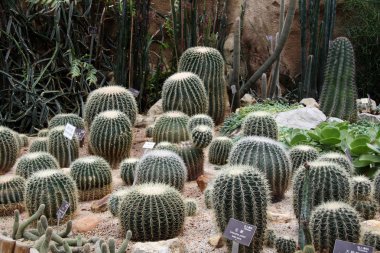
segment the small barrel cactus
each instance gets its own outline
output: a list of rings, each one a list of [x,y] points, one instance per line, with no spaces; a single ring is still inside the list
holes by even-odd
[[[303,166],[305,162],[310,162],[316,160],[318,157],[318,152],[314,147],[306,145],[298,145],[293,147],[292,147],[289,152],[290,157],[292,162],[292,171],[295,172],[302,164]]]
[[[380,250],[380,231],[367,231],[363,234],[363,238],[362,240],[364,244],[372,247],[376,250]]]
[[[16,209],[22,211],[24,208],[24,200],[25,180],[24,178],[17,176],[4,175],[6,176],[0,176],[0,216],[5,216],[12,215]]]
[[[51,118],[48,124],[48,128],[51,129],[58,126],[66,126],[67,122],[68,123],[76,127],[76,128],[83,129],[85,128],[84,121],[83,119],[76,114],[71,113],[67,114],[65,114],[61,113],[63,114],[59,114],[55,115],[52,119]]]
[[[60,168],[58,162],[55,157],[50,154],[51,153],[43,152],[35,152],[33,153],[29,153],[22,156],[17,160],[16,165],[16,175],[18,175],[26,179],[28,178],[34,173],[38,171],[52,169],[58,169]]]
[[[29,144],[29,140],[27,135],[23,134],[19,134],[19,136],[22,141],[22,147],[27,147]]]
[[[66,175],[60,170],[46,170],[37,172],[27,180],[25,190],[25,205],[29,215],[31,215],[35,213],[41,204],[45,204],[44,215],[47,217],[50,224],[55,224],[57,219],[57,212],[64,200],[69,203],[69,207],[63,220],[64,221],[72,217],[78,206],[78,195],[76,185],[74,181],[71,177]]]
[[[204,192],[204,196],[205,204],[207,209],[212,209],[212,204],[213,188],[214,190],[213,185],[208,185]]]
[[[82,201],[87,201],[101,198],[108,194],[112,191],[112,177],[111,170],[110,166],[104,158],[96,156],[89,156],[87,157],[79,158],[72,163],[70,167],[71,168],[70,173],[76,184],[78,189],[79,199]]]
[[[272,229],[268,229],[266,232],[265,237],[265,245],[271,248],[275,247],[276,238],[277,238],[276,234],[275,233]]]
[[[182,190],[186,181],[187,176],[187,172],[186,167],[182,159],[175,153],[170,151],[160,150],[153,150],[143,156],[137,165],[135,177],[136,177],[136,184],[153,183],[162,183],[167,184],[175,188],[180,191]]]
[[[178,143],[182,141],[187,141],[189,138],[189,133],[187,127],[188,122],[189,118],[187,115],[182,112],[176,111],[172,111],[163,114],[156,122],[153,131],[153,141],[157,143],[164,141],[167,141],[173,143]]]
[[[190,116],[201,113],[207,113],[208,107],[208,97],[202,81],[196,74],[189,72],[181,72],[173,75],[168,78],[164,83],[162,90],[162,103],[164,111],[181,111]]]
[[[137,241],[155,241],[171,239],[179,235],[183,227],[186,214],[185,204],[180,193],[175,189],[165,184],[144,184],[135,186],[124,196],[119,208],[119,217],[121,226],[123,231],[132,230],[132,240]]]
[[[276,140],[278,139],[278,129],[277,124],[274,118],[269,112],[261,111],[256,111],[258,112],[253,112],[248,114],[244,119],[242,125],[243,136],[258,136],[267,137]]]
[[[88,97],[86,103],[84,115],[85,124],[89,129],[92,123],[92,122],[98,114],[104,111],[117,110],[125,113],[130,121],[131,126],[133,126],[137,117],[138,109],[136,101],[132,93],[125,88],[120,86],[108,86],[99,88],[91,92]]]
[[[338,163],[340,165],[351,175],[353,174],[354,170],[353,164],[351,162],[345,155],[340,153],[334,152],[329,152],[327,153],[326,153],[317,158],[318,161],[326,161]]]
[[[174,152],[178,154],[179,153],[179,149],[177,145],[176,144],[164,141],[165,142],[161,142],[157,144],[154,148],[156,150],[166,150]]]
[[[369,220],[373,219],[376,215],[377,211],[378,211],[379,207],[376,202],[372,199],[369,199],[365,200],[352,200],[351,202],[351,206],[359,213],[360,217],[364,219],[365,220]]]
[[[132,144],[132,126],[126,114],[120,111],[105,111],[97,115],[91,124],[89,140],[89,144],[93,153],[106,159],[114,169],[120,161],[129,157]]]
[[[232,149],[233,143],[231,139],[227,137],[215,137],[217,138],[213,139],[209,147],[208,155],[210,163],[218,165],[222,165],[227,164],[229,153]]]
[[[209,126],[212,130],[214,127],[214,123],[211,117],[206,114],[198,114],[191,116],[188,122],[188,128],[190,132],[196,127],[200,125],[204,125]]]
[[[378,202],[376,203],[380,204],[380,170],[379,173],[378,171],[374,177],[374,199]]]
[[[119,168],[120,166],[120,175],[123,181],[128,185],[132,185],[134,182],[135,175],[138,162],[139,162],[139,159],[137,158],[128,158],[121,161]]]
[[[119,190],[111,194],[111,195],[108,202],[108,208],[112,215],[114,216],[118,216],[119,212],[119,207],[122,200],[128,193],[129,191],[129,189],[122,189],[124,190]]]
[[[305,253],[315,253],[315,249],[313,245],[305,245],[302,252]]]
[[[43,129],[39,130],[39,131],[37,136],[40,137],[48,137],[49,131],[49,129]]]
[[[275,241],[275,247],[278,253],[294,253],[296,250],[296,241],[293,239],[288,237],[282,236],[281,237],[277,237]]]
[[[202,149],[194,147],[187,143],[183,143],[179,148],[179,154],[180,156],[183,160],[186,166],[187,170],[187,176],[189,181],[196,180],[199,176],[203,174],[204,170],[203,163],[204,165],[204,154]]]
[[[150,126],[146,127],[145,132],[145,134],[147,138],[151,138],[153,137],[153,133],[154,125],[148,125]]]
[[[35,139],[34,139],[30,146],[29,151],[30,153],[35,152],[48,152],[48,138],[46,137],[40,137]]]
[[[349,205],[343,202],[327,202],[317,207],[312,213],[310,219],[310,229],[312,236],[314,246],[316,251],[321,252],[333,252],[334,245],[336,239],[357,243],[359,242],[360,234],[360,222],[358,213]]]
[[[363,176],[356,176],[351,179],[351,191],[353,199],[360,200],[364,200],[369,199],[372,193],[372,183],[367,177]]]
[[[15,164],[19,151],[19,146],[16,138],[12,130],[6,127],[4,127],[0,126],[0,175],[7,173],[13,166]]]
[[[187,199],[185,200],[186,216],[195,216],[197,211],[197,204],[195,199]]]
[[[202,149],[207,147],[211,142],[213,137],[213,132],[211,128],[205,125],[201,125],[196,127],[191,131],[191,136],[192,142],[195,147],[200,148]]]
[[[61,168],[65,168],[70,166],[71,162],[79,157],[79,143],[78,138],[74,136],[72,140],[67,139],[63,134],[65,129],[65,126],[59,126],[54,128],[49,131],[48,140],[48,152],[52,154],[57,160]]]

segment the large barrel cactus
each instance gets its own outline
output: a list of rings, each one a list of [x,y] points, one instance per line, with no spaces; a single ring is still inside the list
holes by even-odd
[[[0,175],[7,173],[12,167],[15,163],[18,155],[19,150],[19,146],[16,138],[12,130],[6,127],[4,127],[0,126]]]
[[[65,128],[64,126],[59,126],[54,128],[49,131],[48,140],[48,152],[52,154],[57,160],[61,168],[65,168],[70,166],[71,162],[79,157],[79,140],[75,135],[72,140],[68,139],[63,135]]]
[[[196,127],[200,125],[204,125],[209,126],[212,130],[214,127],[214,122],[211,117],[206,114],[198,114],[191,116],[188,122],[188,128],[190,132]]]
[[[292,147],[289,152],[290,157],[292,162],[292,171],[294,172],[302,165],[306,162],[310,162],[316,160],[318,157],[318,152],[314,147],[306,145],[298,145],[293,147]]]
[[[29,153],[22,156],[17,160],[16,165],[16,175],[18,175],[26,179],[28,178],[34,173],[38,171],[52,169],[58,169],[60,168],[58,162],[55,157],[50,154],[46,152],[36,152],[32,153]]]
[[[200,125],[196,127],[191,131],[191,138],[193,145],[194,146],[202,149],[207,147],[211,142],[213,138],[213,130],[208,126],[204,125]]]
[[[353,48],[351,43],[346,37],[340,37],[334,40],[329,50],[325,68],[324,81],[320,97],[320,109],[329,117],[336,117],[344,120],[355,121],[357,117],[357,110],[356,106],[357,92],[355,82],[355,61]]]
[[[233,143],[231,139],[227,137],[218,137],[214,139],[213,139],[209,147],[208,155],[210,163],[218,165],[223,165],[227,163],[228,158],[230,150],[232,149]]]
[[[354,167],[352,163],[347,157],[346,155],[340,153],[334,152],[330,152],[326,153],[317,158],[318,161],[324,161],[333,162],[337,163],[343,167],[350,175],[354,173]]]
[[[170,111],[172,112],[167,112],[162,115],[156,122],[154,126],[153,133],[153,141],[157,143],[159,142],[166,141],[174,143],[178,143],[182,141],[187,141],[189,138],[189,133],[187,127],[188,122],[189,118],[187,115],[182,112],[178,111]]]
[[[253,112],[248,114],[244,119],[242,125],[243,136],[261,136],[270,138],[276,140],[278,139],[278,129],[277,124],[274,118],[269,112],[261,111],[256,111],[258,112]]]
[[[48,138],[46,137],[39,137],[35,139],[34,139],[29,148],[29,151],[30,153],[35,152],[48,152]]]
[[[161,142],[155,145],[154,149],[157,150],[168,150],[178,154],[179,153],[179,149],[178,144],[168,142],[164,141],[165,142]]]
[[[24,197],[25,183],[25,179],[18,176],[4,175],[0,177],[0,216],[5,216],[12,215],[15,209],[22,211],[24,208]]]
[[[189,181],[196,180],[199,176],[203,174],[204,170],[203,163],[204,165],[204,154],[202,149],[195,147],[194,147],[189,143],[182,143],[179,148],[179,154],[180,156],[183,160],[186,166],[188,179]]]
[[[179,62],[178,71],[181,72],[192,72],[198,75],[203,81],[208,97],[208,114],[212,117],[216,124],[223,122],[226,105],[226,89],[224,75],[224,60],[219,51],[213,48],[205,47],[193,47],[186,50],[182,55]]]
[[[84,121],[83,119],[76,114],[71,113],[67,114],[65,114],[61,113],[63,114],[59,114],[55,115],[52,119],[51,118],[48,124],[48,128],[51,129],[58,126],[64,126],[68,123],[76,127],[76,128],[83,129],[85,128]]]
[[[134,182],[137,165],[139,161],[139,159],[137,158],[129,158],[122,160],[119,167],[120,169],[120,175],[123,181],[128,185],[132,185]]]

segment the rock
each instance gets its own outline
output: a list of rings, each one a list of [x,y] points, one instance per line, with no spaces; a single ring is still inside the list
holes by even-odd
[[[367,220],[365,221],[364,221],[360,223],[361,225],[361,229],[363,232],[363,233],[367,231],[380,231],[380,221],[376,220]]]
[[[155,118],[160,115],[164,113],[163,112],[162,99],[158,100],[149,110],[148,109],[147,116]]]
[[[380,115],[375,115],[367,113],[361,113],[358,115],[358,119],[361,120],[365,120],[375,123],[380,123]]]
[[[302,108],[280,113],[276,116],[277,125],[292,128],[308,129],[307,130],[317,127],[316,126],[327,119],[323,112],[316,108],[304,107],[306,108]]]
[[[147,116],[139,114],[138,114],[136,118],[135,125],[133,125],[137,128],[143,128],[154,123],[155,118],[151,116]]]
[[[314,98],[305,98],[301,100],[300,103],[301,104],[305,105],[305,107],[318,108],[319,108],[319,105]]]
[[[203,175],[202,175],[198,177],[196,181],[198,186],[202,193],[205,189],[206,189],[209,181],[208,177],[207,177]]]
[[[219,235],[216,235],[209,238],[208,243],[215,248],[219,248],[223,247],[225,242],[223,237],[220,233]]]
[[[366,98],[356,99],[358,111],[361,112],[369,113],[370,112],[376,110],[376,102],[374,100]]]
[[[255,98],[250,94],[246,93],[248,94],[246,94],[242,97],[240,101],[241,101],[241,106],[245,106],[255,104],[257,102]]]
[[[134,244],[131,250],[131,253],[183,253],[187,252],[185,245],[181,242],[180,242],[178,238],[168,240],[164,241],[152,242],[145,242],[143,243],[141,242]]]
[[[100,223],[101,219],[98,217],[94,215],[90,215],[92,216],[87,216],[73,220],[73,227],[72,231],[75,233],[84,233],[92,230]]]
[[[335,117],[329,117],[327,120],[327,122],[337,122],[338,123],[343,122],[343,120]]]
[[[273,222],[280,223],[288,223],[292,220],[292,216],[288,214],[275,213],[275,212],[268,211],[267,213],[268,215],[268,219]]]
[[[91,211],[96,213],[103,212],[107,211],[108,209],[108,201],[110,197],[110,194],[106,195],[106,196],[99,200],[94,201],[91,206]]]

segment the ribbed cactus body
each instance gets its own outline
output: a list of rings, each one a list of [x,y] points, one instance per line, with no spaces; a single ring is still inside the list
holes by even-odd
[[[161,142],[155,145],[154,149],[157,150],[166,150],[174,152],[178,154],[179,153],[179,149],[177,145],[176,144],[164,141],[165,142]]]
[[[79,157],[79,141],[75,135],[72,140],[67,139],[63,134],[65,127],[63,126],[59,126],[54,128],[49,131],[48,140],[48,152],[52,154],[57,160],[61,168],[65,168],[70,166],[71,162]]]
[[[227,164],[229,153],[232,149],[233,143],[231,139],[227,137],[215,137],[217,138],[213,139],[209,147],[208,155],[210,163],[218,165],[222,165]]]
[[[295,172],[302,164],[303,166],[305,162],[310,162],[316,160],[318,157],[318,152],[314,147],[305,145],[299,145],[292,147],[289,152],[289,156],[290,156],[292,163],[292,171]]]
[[[185,200],[186,216],[195,216],[197,211],[197,204],[195,199],[187,199]]]
[[[51,153],[43,152],[35,152],[33,153],[29,153],[22,156],[17,160],[16,167],[16,175],[18,175],[26,179],[28,178],[33,174],[38,171],[52,169],[58,169],[60,168],[58,162],[55,157],[50,154]]]
[[[27,135],[23,134],[19,134],[19,136],[22,141],[22,147],[27,147],[29,144],[29,140]]]
[[[258,112],[253,112],[247,115],[244,120],[242,124],[242,129],[244,137],[245,136],[258,136],[267,137],[276,140],[278,139],[278,129],[277,124],[274,118],[269,112],[261,111],[256,111]]]
[[[199,148],[194,147],[187,143],[183,143],[179,148],[179,154],[180,156],[183,160],[186,166],[187,170],[187,177],[189,181],[196,180],[199,176],[203,174],[204,170],[204,157],[203,150]]]
[[[351,179],[351,188],[352,198],[358,200],[364,200],[370,198],[372,193],[372,187],[373,189],[372,183],[367,177],[363,176],[356,176]]]
[[[275,247],[278,253],[294,253],[296,250],[296,241],[293,239],[288,237],[280,236],[282,237],[277,237],[275,241]]]
[[[67,122],[68,123],[76,127],[76,128],[83,129],[85,128],[84,121],[83,119],[76,114],[71,113],[67,114],[65,114],[61,113],[63,114],[59,114],[55,115],[52,119],[51,118],[48,124],[48,128],[51,129],[58,126],[66,126]]]
[[[139,159],[135,158],[128,158],[121,161],[119,168],[120,166],[120,175],[123,181],[128,185],[132,185],[134,182],[135,175],[138,162],[139,162]]]
[[[310,220],[310,228],[313,240],[313,243],[316,251],[321,252],[332,253],[334,248],[335,240],[339,239],[340,240],[358,243],[360,236],[360,223],[358,214],[351,206],[342,202],[327,202],[317,207],[312,213]]]
[[[221,172],[216,178],[214,182],[213,196],[212,200],[216,218],[217,224],[220,230],[224,231],[230,219],[233,218],[257,226],[257,229],[251,245],[248,247],[241,245],[239,251],[244,253],[253,252],[262,252],[263,244],[267,222],[267,208],[270,202],[269,195],[269,188],[265,176],[257,169],[247,166],[237,165],[239,166],[230,166]],[[229,240],[229,246],[231,246],[231,242]]]
[[[19,152],[19,146],[17,142],[17,140],[12,130],[6,127],[4,127],[0,126],[0,175],[7,173],[12,167],[15,163]]]
[[[136,101],[132,93],[125,88],[120,86],[107,86],[95,90],[89,94],[86,103],[84,117],[85,123],[88,128],[90,128],[92,122],[96,116],[102,112],[112,110],[117,110],[125,113],[133,127],[137,116],[138,110]]]
[[[187,127],[189,117],[185,114],[181,112],[177,111],[172,111],[163,114],[156,122],[153,131],[153,141],[157,143],[164,141],[167,141],[173,143],[178,143],[182,141],[187,141],[189,138],[189,133]]]
[[[185,218],[185,204],[179,192],[170,186],[163,184],[141,184],[130,189],[129,193],[124,196],[119,208],[119,213],[120,223],[123,231],[132,230],[132,240],[137,241],[155,241],[171,239],[179,235],[183,227]]]
[[[363,236],[363,243],[366,245],[374,247],[375,250],[380,250],[380,231],[366,231]]]
[[[122,189],[124,190],[119,190],[111,194],[111,195],[108,202],[108,208],[109,210],[113,216],[118,216],[120,204],[124,197],[125,196],[128,194],[129,190],[130,189]]]
[[[374,198],[380,206],[380,170],[379,173],[378,171],[374,177],[374,195],[373,193]]]
[[[196,127],[191,131],[191,138],[193,145],[194,146],[201,149],[206,148],[211,142],[213,138],[213,130],[209,127],[205,125],[200,125]]]
[[[71,177],[66,175],[61,170],[46,170],[37,172],[27,180],[25,190],[25,206],[30,216],[35,213],[41,204],[45,204],[44,214],[48,219],[51,224],[55,224],[57,217],[57,211],[64,201],[68,202],[70,205],[63,220],[67,220],[68,218],[72,217],[78,206],[78,195],[76,185],[74,181]]]
[[[162,90],[162,103],[164,111],[180,111],[190,116],[201,113],[207,113],[208,102],[208,98],[202,81],[197,75],[190,72],[181,72],[173,75],[168,78],[164,83]]]
[[[369,220],[374,219],[379,208],[379,207],[376,202],[372,199],[367,199],[369,200],[352,200],[351,202],[351,206],[359,213],[360,217],[364,219],[365,220]]]
[[[93,153],[106,159],[114,169],[120,161],[129,157],[132,144],[132,126],[126,114],[119,111],[105,111],[97,115],[91,124],[89,140],[89,144]]]
[[[23,141],[19,134],[15,131],[12,130],[13,133],[16,139],[17,144],[18,148],[18,154],[20,154],[20,151],[21,149],[24,145]]]
[[[320,97],[320,107],[326,116],[331,117],[337,117],[344,120],[355,121],[357,117],[357,113],[356,104],[357,94],[355,82],[355,61],[353,48],[351,43],[346,37],[339,37],[333,41],[328,53],[328,57],[326,63],[324,77],[324,81]]]
[[[340,165],[350,174],[353,174],[354,170],[354,167],[350,160],[343,154],[335,152],[329,152],[320,156],[317,160],[320,161],[325,161],[338,163]]]
[[[0,176],[0,216],[5,216],[12,215],[15,209],[19,209],[21,213],[24,208],[24,200],[25,180],[24,178],[17,176],[3,175],[5,176]]]
[[[29,151],[30,153],[35,152],[48,152],[48,138],[46,137],[39,137],[35,139],[34,139],[30,146]]]
[[[213,190],[214,189],[213,185],[208,185],[204,192],[204,196],[205,204],[207,209],[211,209],[212,207]]]
[[[153,133],[154,125],[149,125],[145,130],[145,134],[147,138],[151,138],[153,137]]]
[[[197,114],[192,116],[191,116],[188,122],[188,128],[190,132],[196,127],[200,125],[204,125],[209,126],[212,130],[214,127],[214,123],[212,119],[209,115],[205,114]]]
[[[175,188],[180,191],[182,190],[186,181],[187,177],[187,172],[186,167],[182,159],[175,153],[170,151],[160,150],[153,150],[143,156],[137,165],[136,172],[136,184],[153,183],[161,183],[169,185]]]
[[[224,112],[226,105],[226,89],[224,75],[224,60],[219,51],[213,48],[205,47],[193,47],[186,50],[182,55],[179,62],[178,69],[179,72],[184,72],[188,71],[197,74],[203,81],[208,98],[208,114],[212,117],[216,124],[220,124],[224,118]]]
[[[272,229],[268,229],[266,232],[265,239],[265,243],[268,247],[272,248],[275,247],[276,239],[277,237],[275,233]]]
[[[256,167],[266,175],[271,191],[272,196],[274,201],[280,200],[283,198],[284,194],[288,187],[291,177],[291,164],[289,156],[283,147],[277,142],[271,139],[264,137],[251,137],[244,137],[234,144],[229,156],[229,164],[236,164],[248,165]]]
[[[76,184],[78,189],[79,199],[82,201],[87,201],[101,198],[108,194],[112,191],[112,180],[111,167],[104,158],[96,156],[89,156],[87,157],[79,158],[72,163],[70,167],[71,168],[70,173]]]
[[[39,130],[39,131],[37,136],[40,137],[48,137],[49,131],[49,129],[43,129]]]

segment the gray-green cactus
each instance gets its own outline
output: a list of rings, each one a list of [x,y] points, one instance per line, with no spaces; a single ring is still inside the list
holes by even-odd
[[[161,142],[155,145],[154,149],[157,150],[168,150],[174,152],[178,154],[179,153],[179,149],[177,145],[176,144],[164,141],[165,142]]]
[[[265,245],[271,248],[275,247],[276,239],[277,237],[275,233],[272,229],[268,229],[266,232],[265,237]]]
[[[220,173],[216,178],[213,185],[213,196],[212,200],[216,218],[217,224],[220,230],[224,231],[230,219],[233,218],[250,224],[254,224],[257,228],[253,241],[249,247],[240,245],[240,252],[259,252],[263,249],[263,244],[267,222],[267,208],[270,201],[268,184],[264,174],[257,169],[250,166],[239,165],[235,166],[229,166]],[[231,246],[231,242],[229,240],[229,246]]]
[[[23,134],[19,134],[19,136],[22,141],[22,147],[27,147],[29,144],[29,140],[27,135]]]
[[[276,140],[278,139],[278,129],[277,124],[274,118],[269,112],[261,111],[256,111],[258,112],[253,112],[248,114],[244,119],[242,125],[243,136],[258,136],[267,137]]]
[[[204,196],[205,204],[207,209],[212,209],[212,202],[213,190],[214,188],[212,184],[210,185],[208,185],[204,192]]]
[[[379,173],[378,171],[374,177],[374,195],[373,193],[374,198],[380,206],[380,170]]]
[[[83,129],[85,128],[84,121],[83,119],[76,114],[71,113],[67,114],[61,113],[63,114],[58,114],[51,118],[48,124],[48,128],[51,129],[57,126],[66,126],[67,122],[68,123],[76,127],[76,128]]]
[[[0,177],[0,216],[7,216],[13,214],[14,210],[18,209],[20,211],[24,210],[24,197],[25,183],[25,179],[18,176],[4,175]]]
[[[28,178],[34,173],[38,171],[52,169],[58,169],[60,168],[58,162],[55,157],[50,154],[51,153],[43,152],[35,152],[33,153],[29,153],[22,156],[17,160],[16,165],[16,175],[18,175],[26,179]]]
[[[200,125],[196,127],[191,131],[191,138],[193,145],[194,146],[201,149],[206,148],[211,142],[213,138],[213,130],[208,126],[204,125]]]
[[[277,237],[275,241],[275,247],[278,253],[294,253],[296,250],[296,241],[293,239],[289,237],[281,236],[282,237]]]
[[[120,166],[120,175],[123,181],[128,185],[132,185],[134,182],[135,175],[138,162],[139,162],[139,159],[137,158],[128,158],[121,161],[119,168]]]
[[[364,219],[365,220],[369,220],[373,219],[376,215],[377,211],[378,211],[379,207],[375,201],[372,199],[370,198],[366,200],[352,200],[351,202],[351,206],[359,213],[360,217]]]
[[[121,203],[120,202],[119,213],[120,223],[123,231],[132,230],[132,240],[139,241],[155,241],[171,239],[179,235],[183,227],[186,213],[185,203],[180,193],[175,189],[165,184],[141,184],[133,187],[124,197]]]
[[[354,167],[350,160],[343,154],[335,152],[330,152],[326,153],[317,158],[318,161],[326,161],[338,163],[340,165],[351,175],[352,175],[354,171]]]
[[[188,122],[188,128],[190,132],[197,126],[201,125],[205,125],[210,127],[212,130],[214,127],[214,123],[212,119],[209,115],[205,114],[197,114],[192,116],[191,116]]]
[[[187,199],[185,200],[186,216],[195,216],[197,211],[197,204],[195,199]]]
[[[145,132],[145,134],[147,138],[151,138],[153,137],[153,133],[154,125],[148,125],[150,126],[146,127]]]
[[[376,250],[380,250],[380,231],[373,230],[375,231],[367,231],[363,234],[363,238],[362,240],[364,244],[372,247]]]
[[[340,240],[358,243],[360,236],[360,222],[358,213],[349,205],[343,202],[327,202],[317,207],[312,213],[310,220],[310,228],[313,240],[313,243],[316,251],[332,253],[334,248],[335,240],[339,239]]]
[[[209,147],[208,155],[210,163],[218,165],[222,165],[227,164],[229,153],[232,149],[233,143],[231,139],[227,137],[217,137],[212,140],[212,141]]]
[[[0,126],[0,175],[7,173],[13,166],[15,164],[19,151],[19,146],[16,138],[12,130],[6,127]]]
[[[364,176],[356,176],[351,179],[351,188],[352,198],[358,200],[365,200],[370,198],[372,194],[372,191],[373,185],[369,178],[368,178]]]
[[[186,166],[187,170],[187,176],[189,181],[196,180],[199,176],[203,174],[204,170],[204,154],[202,149],[194,147],[191,144],[187,143],[183,143],[179,148],[179,154],[180,156],[183,160]]]
[[[49,129],[43,129],[39,130],[39,131],[37,136],[40,137],[48,137],[49,131]]]
[[[48,152],[48,138],[46,137],[39,137],[35,139],[34,139],[30,146],[29,151],[30,153],[35,152]]]
[[[112,193],[109,199],[108,204],[108,208],[112,215],[114,216],[118,216],[120,204],[124,197],[125,196],[127,195],[130,189],[122,189],[124,190],[119,190],[115,192]]]
[[[164,141],[167,141],[173,143],[178,143],[183,141],[187,141],[189,138],[189,134],[187,126],[189,119],[187,115],[182,112],[176,111],[170,111],[172,112],[167,112],[162,115],[156,122],[153,131],[153,141],[157,143]]]
[[[292,147],[289,152],[289,156],[290,156],[292,163],[292,171],[294,172],[302,165],[306,162],[310,162],[316,160],[318,157],[318,152],[314,147],[306,145],[299,145]]]

